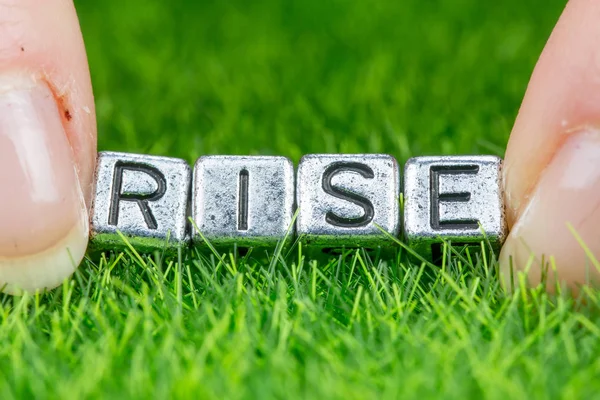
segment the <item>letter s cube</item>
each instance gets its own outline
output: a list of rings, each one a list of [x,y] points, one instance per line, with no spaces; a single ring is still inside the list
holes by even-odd
[[[297,221],[297,233],[302,241],[309,246],[328,250],[334,248],[355,247],[384,248],[394,246],[394,237],[398,236],[400,222],[399,199],[400,183],[399,168],[396,160],[387,154],[315,154],[303,156],[299,164],[297,182],[297,203],[299,210]]]
[[[184,160],[173,158],[112,152],[101,152],[98,156],[93,204],[92,207],[90,248],[97,251],[121,249],[127,246],[116,231],[120,231],[139,252],[150,252],[156,250],[172,251],[189,241],[187,217],[191,178],[191,169]]]

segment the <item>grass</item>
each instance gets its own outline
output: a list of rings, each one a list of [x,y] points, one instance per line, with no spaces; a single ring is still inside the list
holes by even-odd
[[[498,284],[493,256],[467,258],[450,251],[439,269],[410,261],[400,245],[398,258],[380,263],[359,250],[329,263],[309,260],[298,246],[284,257],[256,254],[218,257],[186,251],[173,261],[156,254],[146,258],[131,250],[83,262],[74,278],[48,294],[0,299],[0,398],[233,398],[344,398],[511,398],[595,398],[600,391],[600,292],[587,290],[585,304],[564,296],[548,297],[541,288],[504,294]],[[163,2],[143,0],[76,2],[88,51],[97,105],[100,149],[185,157],[191,164],[201,154],[280,154],[298,161],[302,154],[314,152],[388,152],[402,163],[412,155],[485,153],[501,155],[533,66],[563,6],[563,1],[478,0],[365,2],[348,0]]]

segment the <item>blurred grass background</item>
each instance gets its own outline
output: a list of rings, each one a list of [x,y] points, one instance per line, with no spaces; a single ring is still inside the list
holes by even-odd
[[[192,162],[201,154],[280,154],[298,161],[302,154],[317,152],[388,152],[402,162],[412,155],[485,153],[502,155],[532,68],[563,6],[565,0],[535,1],[506,0],[501,2],[472,0],[434,1],[412,0],[382,1],[328,0],[191,1],[105,0],[101,2],[76,1],[87,50],[97,104],[100,149],[142,152],[182,157]]]
[[[19,297],[0,296],[0,399],[165,399],[169,398],[262,399],[423,399],[432,398],[455,399],[594,399],[600,392],[600,295],[588,289],[585,306],[567,297],[549,297],[541,287],[508,295],[500,289],[490,259],[453,256],[437,271],[402,260],[376,264],[359,252],[339,262],[315,263],[295,249],[288,259],[265,264],[252,259],[228,257],[220,262],[190,252],[175,262],[154,255],[143,259],[131,250],[96,260],[86,259],[72,279],[50,293]],[[352,0],[242,1],[77,0],[77,7],[87,49],[96,99],[100,149],[182,157],[191,163],[202,154],[278,154],[298,160],[303,154],[317,152],[387,152],[402,162],[412,155],[485,153],[501,155],[535,62],[564,4],[564,0],[442,1],[427,0],[365,1]]]

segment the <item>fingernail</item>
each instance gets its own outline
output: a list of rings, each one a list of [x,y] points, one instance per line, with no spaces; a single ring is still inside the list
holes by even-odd
[[[19,75],[0,77],[0,186],[2,193],[0,200],[0,285],[7,294],[56,287],[75,270],[85,253],[88,237],[88,221],[87,212],[76,170],[74,158],[67,138],[55,99],[48,87],[43,81]]]
[[[518,271],[527,271],[528,283],[533,286],[539,284],[544,276],[548,290],[553,292],[557,284],[575,289],[580,285],[586,283],[600,282],[600,274],[584,250],[585,245],[597,259],[600,258],[600,131],[594,128],[575,133],[571,133],[543,172],[526,206],[514,225],[501,251],[500,264],[503,282],[508,289],[511,285],[511,276],[515,285]]]

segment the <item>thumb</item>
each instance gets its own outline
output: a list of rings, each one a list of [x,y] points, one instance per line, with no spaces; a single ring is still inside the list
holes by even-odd
[[[85,52],[76,14],[72,2],[68,0],[0,0],[0,185],[2,192],[0,199],[0,285],[8,293],[54,287],[71,274],[84,256],[88,238],[88,212],[96,149],[96,132],[93,99]]]
[[[535,285],[541,281],[543,274],[548,276],[547,284],[550,291],[559,282],[573,288],[589,281],[600,282],[600,272],[594,266],[593,258],[600,259],[600,2],[593,0],[570,0],[556,26],[537,64],[510,138],[505,158],[504,176],[507,211],[511,231],[501,251],[500,262],[505,285],[509,283],[511,265],[514,270],[527,270],[530,283]]]

